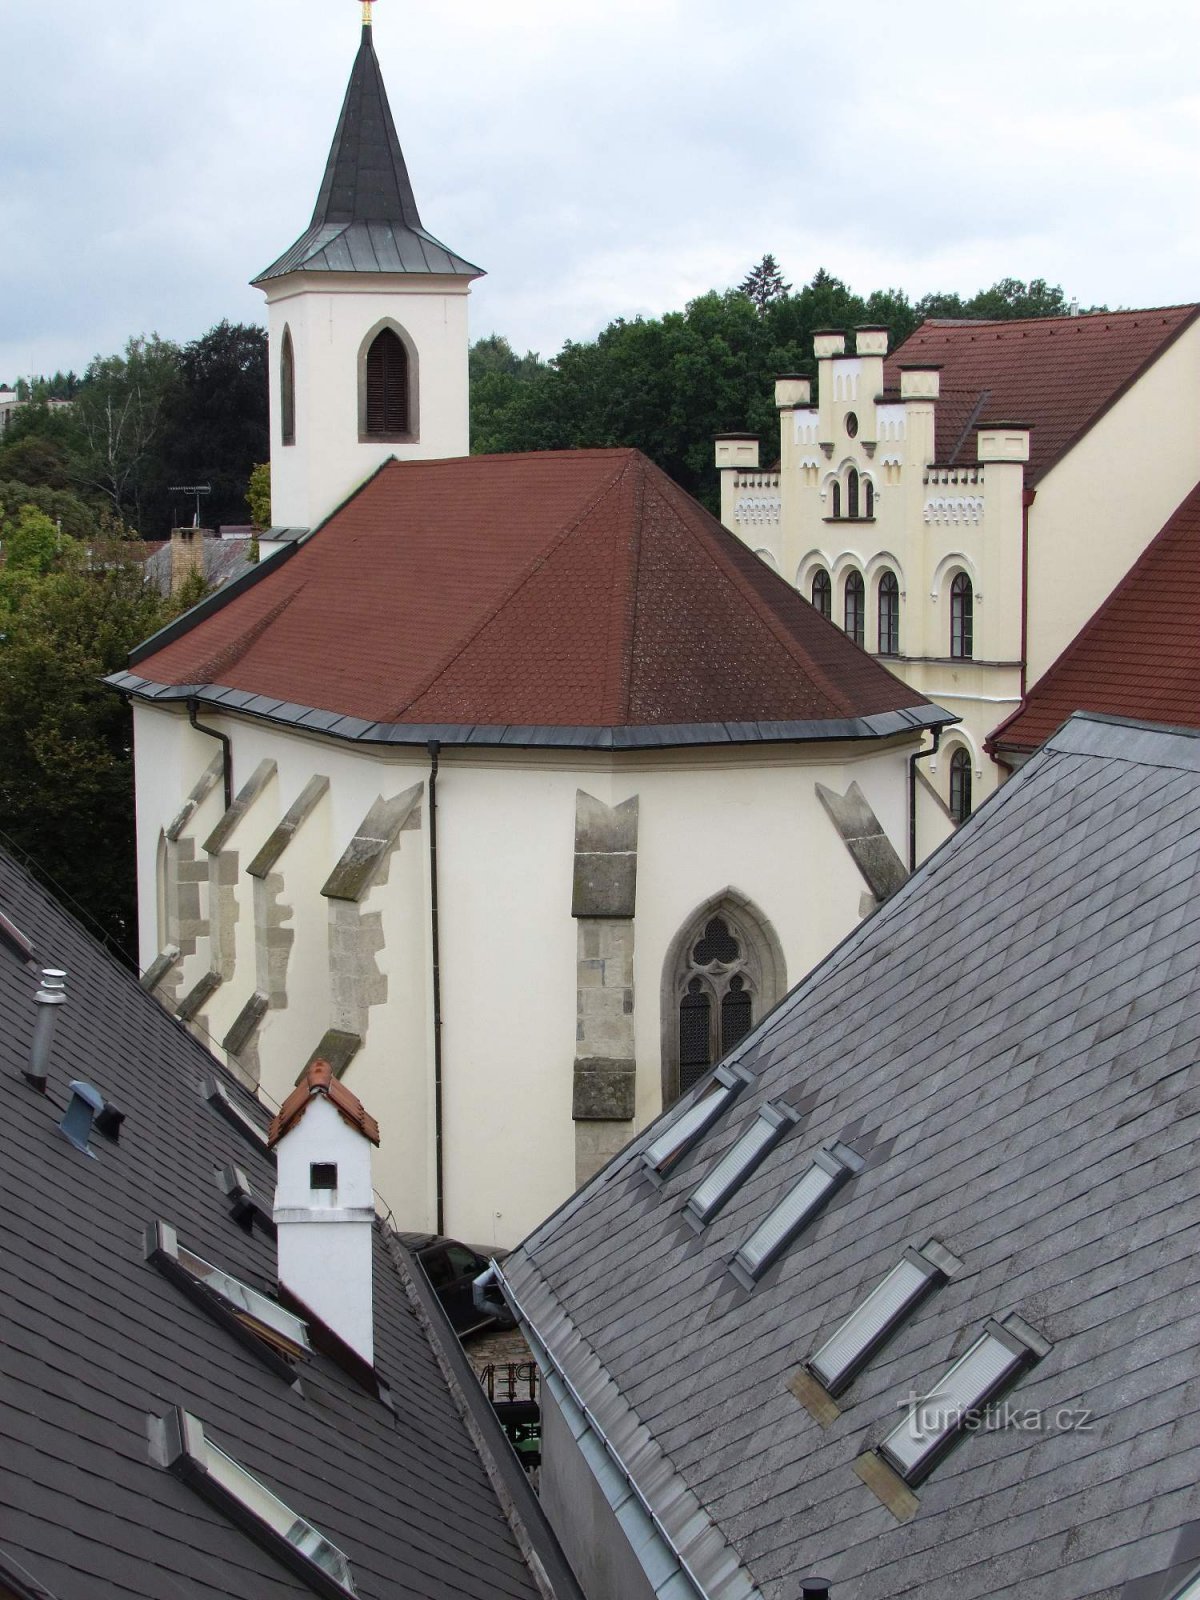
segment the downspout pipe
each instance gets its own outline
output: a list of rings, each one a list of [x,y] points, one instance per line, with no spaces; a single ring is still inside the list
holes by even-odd
[[[1029,601],[1029,514],[1036,497],[1036,489],[1024,488],[1022,496],[1021,596],[1020,677],[1020,692],[1023,705],[1027,692]]]
[[[231,741],[229,736],[211,727],[203,725],[198,721],[199,701],[191,697],[187,702],[188,716],[191,727],[197,731],[220,741],[223,748],[223,778],[225,811],[229,810],[233,803],[233,774]]]
[[[917,836],[917,761],[935,756],[939,750],[942,729],[937,725],[932,731],[933,743],[929,748],[914,752],[909,759],[909,871],[915,873],[918,863]]]
[[[431,764],[428,783],[429,811],[429,850],[434,1070],[434,1127],[435,1149],[436,1234],[443,1234],[445,1219],[444,1192],[442,1039],[442,1006],[441,1002],[437,819],[437,784],[439,769],[440,741],[432,739],[426,743]]]

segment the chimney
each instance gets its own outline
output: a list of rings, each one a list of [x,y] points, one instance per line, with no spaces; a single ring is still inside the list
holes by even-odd
[[[202,531],[197,527],[172,529],[170,544],[170,592],[172,596],[178,594],[192,573],[204,574],[204,543]]]
[[[66,1003],[65,981],[66,972],[56,969],[43,969],[41,984],[34,998],[38,1008],[28,1067],[24,1074],[27,1082],[39,1093],[46,1093],[48,1069],[58,1018],[58,1009]]]
[[[311,1063],[271,1124],[267,1141],[276,1152],[277,1176],[273,1217],[276,1226],[278,1275],[281,1286],[368,1364],[373,1365],[373,1295],[372,1256],[375,1215],[371,1174],[371,1146],[379,1144],[379,1128],[358,1100],[334,1075],[328,1062],[319,1060]]]

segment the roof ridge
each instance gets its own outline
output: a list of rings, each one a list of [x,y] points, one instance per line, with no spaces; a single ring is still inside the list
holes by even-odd
[[[408,696],[395,710],[389,720],[400,722],[405,712],[432,690],[438,681],[538,574],[545,564],[578,529],[597,507],[621,482],[639,452],[629,447],[619,469],[595,492],[575,518],[554,533],[471,630],[452,646],[424,678],[419,680]]]

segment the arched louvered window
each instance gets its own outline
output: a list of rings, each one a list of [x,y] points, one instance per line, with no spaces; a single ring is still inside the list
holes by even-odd
[[[293,343],[290,328],[285,327],[281,346],[279,379],[281,414],[281,435],[283,446],[293,446],[295,442],[295,363]]]
[[[831,487],[832,518],[840,519],[842,515],[842,494],[840,481],[835,480]]]
[[[713,1065],[736,1046],[783,993],[786,986],[782,956],[776,937],[755,911],[730,891],[682,928],[669,950],[664,975],[664,999],[672,1009],[664,1039],[664,1104],[668,1104],[701,1080]]]
[[[970,754],[964,747],[958,747],[951,757],[949,772],[949,802],[951,814],[956,824],[962,824],[972,813],[972,775]]]
[[[844,629],[848,636],[861,647],[865,645],[865,587],[862,575],[853,570],[846,579],[844,595]]]
[[[859,473],[852,467],[847,474],[847,516],[851,519],[858,519],[860,510],[860,484]]]
[[[811,586],[811,603],[826,619],[830,619],[832,614],[832,587],[829,573],[819,568],[813,575]]]
[[[398,334],[391,328],[383,328],[374,339],[366,355],[365,434],[368,438],[388,439],[408,434],[410,427],[409,362],[407,349]]]
[[[899,654],[899,590],[897,577],[892,571],[885,571],[880,577],[878,587],[878,654],[893,656]]]
[[[959,572],[952,582],[950,604],[951,609],[950,652],[952,658],[969,659],[973,657],[973,590],[970,578],[963,572]]]

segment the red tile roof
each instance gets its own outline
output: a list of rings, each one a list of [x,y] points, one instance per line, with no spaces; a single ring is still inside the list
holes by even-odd
[[[930,363],[941,366],[941,394],[936,413],[936,451],[939,464],[970,464],[977,458],[973,422],[1002,420],[1028,423],[1033,428],[1027,483],[1034,486],[1200,313],[1200,305],[1186,305],[1156,309],[1003,322],[925,322],[884,363],[887,389],[898,389],[902,365]]]
[[[380,1144],[380,1133],[377,1121],[368,1114],[360,1101],[334,1076],[330,1064],[322,1059],[310,1064],[274,1118],[268,1131],[268,1145],[272,1147],[300,1120],[316,1095],[324,1095],[349,1125],[355,1128],[376,1146]]]
[[[929,703],[851,642],[641,454],[632,450],[589,450],[389,464],[289,558],[159,647],[135,653],[136,674],[156,685],[219,685],[373,722],[578,728],[857,718],[907,708],[929,712]]]
[[[1029,693],[1023,706],[990,737],[989,746],[1020,751],[1035,749],[1075,711],[1102,713],[1180,726],[1200,727],[1200,484],[1187,497],[1100,608]]]

